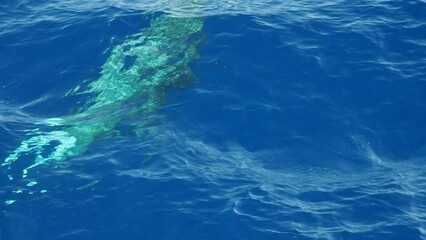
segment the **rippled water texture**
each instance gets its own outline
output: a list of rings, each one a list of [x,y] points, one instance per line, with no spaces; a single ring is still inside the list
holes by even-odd
[[[126,0],[102,1],[0,1],[0,209],[0,240],[93,239],[426,239],[426,26],[426,3],[422,0],[387,1],[381,0],[351,1],[245,1],[241,0],[145,1]]]

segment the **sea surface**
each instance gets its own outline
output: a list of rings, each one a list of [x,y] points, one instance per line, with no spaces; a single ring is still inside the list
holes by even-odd
[[[342,0],[328,1],[306,0],[194,0],[190,1],[164,0],[39,0],[0,0],[0,165],[0,240],[225,239],[393,239],[397,240],[426,239],[426,0]]]

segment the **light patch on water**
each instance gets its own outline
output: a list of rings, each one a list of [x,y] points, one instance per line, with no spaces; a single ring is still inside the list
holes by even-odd
[[[26,185],[29,187],[36,185],[38,183],[35,181],[31,181],[33,182],[30,182]]]
[[[6,205],[10,205],[14,203],[15,202],[17,201],[15,200],[6,200],[5,203]]]

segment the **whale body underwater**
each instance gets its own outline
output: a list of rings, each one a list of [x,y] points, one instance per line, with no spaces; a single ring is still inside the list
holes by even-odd
[[[24,156],[31,156],[34,160],[22,169],[22,178],[26,178],[32,169],[40,165],[64,161],[68,158],[82,155],[97,136],[113,131],[119,123],[128,117],[137,114],[148,115],[156,111],[164,104],[167,90],[183,81],[196,78],[189,64],[198,57],[197,47],[204,39],[202,32],[204,18],[176,18],[165,15],[161,15],[152,20],[149,27],[136,34],[127,37],[123,43],[113,47],[109,56],[101,68],[100,77],[90,83],[80,92],[92,96],[86,103],[86,107],[74,114],[53,118],[45,119],[36,124],[54,128],[55,130],[48,132],[41,131],[37,127],[14,151],[9,154],[1,165],[11,169],[16,161],[20,160]],[[121,111],[124,105],[136,99],[141,103]],[[78,86],[70,94],[80,91]],[[9,174],[9,179],[14,180],[13,176]],[[51,148],[52,143],[56,143],[55,147]]]

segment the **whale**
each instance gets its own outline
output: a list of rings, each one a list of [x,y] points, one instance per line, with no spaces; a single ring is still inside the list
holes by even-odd
[[[22,141],[19,146],[6,157],[1,165],[10,169],[19,159],[34,159],[29,163],[25,163],[22,172],[21,178],[27,178],[31,171],[41,165],[58,163],[70,158],[82,155],[95,140],[99,136],[114,130],[120,122],[133,115],[149,116],[154,113],[165,104],[167,92],[185,81],[196,78],[190,64],[199,57],[198,46],[206,38],[202,32],[205,19],[199,17],[187,18],[172,17],[164,14],[152,19],[148,27],[135,34],[126,37],[123,43],[111,47],[110,54],[100,69],[99,78],[90,82],[83,87],[77,86],[67,94],[86,94],[90,96],[80,110],[73,114],[44,119],[36,124],[45,126],[54,130],[43,131],[37,126],[28,138]],[[9,179],[13,180],[14,176],[9,175]],[[37,184],[33,182],[28,186]],[[130,104],[135,102],[139,104]]]

